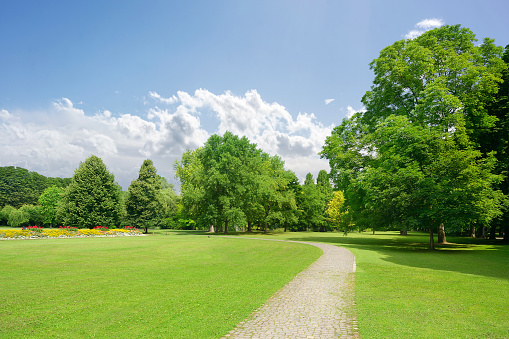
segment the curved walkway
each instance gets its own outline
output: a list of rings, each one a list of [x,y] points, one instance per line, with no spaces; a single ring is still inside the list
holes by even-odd
[[[355,268],[355,258],[351,252],[343,248],[327,244],[293,241],[315,246],[323,249],[323,255],[306,269],[298,274],[293,280],[277,292],[262,306],[253,313],[248,320],[239,324],[223,338],[304,338],[308,339],[327,338],[360,338],[358,333],[353,296],[353,283]],[[263,240],[280,241],[284,240],[263,239]]]

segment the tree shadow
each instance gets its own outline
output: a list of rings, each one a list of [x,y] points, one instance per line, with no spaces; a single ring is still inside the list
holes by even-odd
[[[509,246],[502,244],[498,241],[466,238],[449,237],[450,243],[436,246],[437,250],[429,250],[428,237],[424,234],[410,234],[406,236],[396,236],[392,234],[378,234],[374,236],[352,237],[341,235],[333,236],[297,235],[288,240],[327,243],[347,248],[355,252],[356,249],[376,252],[382,260],[403,266],[453,272],[490,277],[500,279],[509,280]]]

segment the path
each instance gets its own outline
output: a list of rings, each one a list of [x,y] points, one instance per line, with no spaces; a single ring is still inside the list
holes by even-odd
[[[301,272],[289,283],[277,292],[262,306],[251,315],[249,319],[239,325],[222,338],[273,338],[304,338],[308,339],[327,338],[360,338],[358,333],[353,300],[353,281],[355,269],[355,258],[351,252],[343,248],[327,244],[292,241],[312,245],[323,249],[323,255],[305,270]]]

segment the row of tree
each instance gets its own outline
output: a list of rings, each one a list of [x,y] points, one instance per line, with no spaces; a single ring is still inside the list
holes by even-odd
[[[270,229],[281,228],[293,230],[329,230],[338,226],[339,209],[329,208],[329,203],[335,196],[326,171],[319,171],[316,184],[310,172],[302,186],[294,173],[284,168],[284,163],[279,156],[271,156],[259,149],[245,137],[240,138],[227,131],[223,136],[215,135],[210,137],[204,146],[184,153],[181,160],[175,164],[175,172],[181,183],[181,192],[182,218],[186,218],[198,227],[226,233],[230,230],[238,230],[251,231],[255,228],[266,231]]]
[[[382,50],[379,57],[370,64],[376,75],[371,88],[361,99],[367,110],[344,120],[326,140],[321,156],[329,160],[332,179],[337,189],[345,192],[343,227],[348,230],[371,228],[385,229],[394,228],[402,230],[425,228],[430,232],[430,247],[434,248],[433,232],[439,232],[439,242],[445,242],[445,230],[475,234],[475,228],[488,229],[493,239],[498,231],[509,240],[508,190],[509,92],[509,45],[504,49],[495,45],[493,40],[487,38],[477,46],[475,36],[470,30],[456,25],[434,29],[412,40],[398,41]]]
[[[145,233],[148,227],[157,226],[166,226],[172,222],[177,208],[178,197],[175,193],[171,184],[157,174],[151,160],[145,160],[140,169],[138,178],[131,183],[127,192],[122,192],[120,187],[101,159],[93,155],[82,162],[67,187],[63,188],[54,185],[45,189],[37,200],[37,204],[24,204],[18,208],[7,204],[0,211],[0,220],[12,226],[45,225],[53,226],[58,225],[75,226],[81,228],[93,228],[97,226],[117,227],[123,224],[145,228]]]

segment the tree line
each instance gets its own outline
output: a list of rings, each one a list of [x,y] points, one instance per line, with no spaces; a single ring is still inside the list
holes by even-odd
[[[181,218],[185,218],[197,227],[227,233],[232,230],[243,231],[261,230],[266,232],[270,229],[281,228],[285,230],[331,230],[339,226],[334,223],[335,219],[328,214],[328,203],[335,196],[326,170],[320,171],[315,184],[312,174],[308,173],[305,182],[301,185],[294,172],[284,169],[284,163],[278,155],[271,156],[259,149],[245,137],[240,138],[227,131],[223,136],[213,135],[208,139],[204,146],[184,153],[181,160],[175,163],[175,172],[181,183]]]
[[[127,192],[122,192],[120,187],[101,159],[96,156],[91,156],[81,163],[71,179],[64,181],[68,184],[64,187],[54,185],[47,187],[36,199],[36,204],[31,204],[36,194],[28,201],[17,208],[11,205],[4,205],[0,212],[0,220],[4,223],[14,227],[31,225],[66,226],[73,226],[81,228],[93,228],[97,226],[116,227],[124,225],[130,225],[142,228],[147,232],[148,227],[157,226],[168,227],[176,210],[178,199],[171,184],[157,174],[152,162],[148,159],[144,161],[140,169],[138,178],[131,183]],[[43,177],[32,171],[31,176],[37,178]],[[24,170],[18,172],[23,173],[31,172]]]
[[[91,227],[129,222],[142,227],[202,228],[227,233],[232,230],[261,230],[266,232],[270,229],[327,231],[337,229],[347,232],[355,230],[427,230],[430,235],[430,248],[434,248],[434,234],[438,232],[438,243],[446,242],[446,232],[474,236],[503,237],[509,243],[509,66],[509,45],[504,49],[488,38],[478,45],[474,33],[456,24],[431,30],[414,39],[401,40],[383,49],[370,66],[375,75],[371,89],[361,98],[366,110],[343,120],[326,139],[320,155],[329,161],[331,172],[320,171],[315,182],[310,172],[301,186],[294,172],[284,169],[284,163],[279,156],[266,154],[247,139],[227,132],[222,136],[212,134],[203,147],[186,151],[174,165],[175,173],[181,184],[181,196],[177,197],[157,173],[149,158],[141,166],[138,179],[132,182],[127,192],[122,192],[100,159],[93,156],[80,165],[68,186],[48,188],[39,198],[40,206],[50,205],[56,220],[43,213],[45,222]],[[51,194],[62,199],[51,206]]]
[[[47,177],[36,172],[29,171],[21,167],[7,166],[5,167],[0,167],[0,208],[9,205],[15,208],[19,208],[24,205],[32,205],[37,204],[39,197],[47,187],[55,186],[63,188],[69,185],[71,178],[57,178]]]

